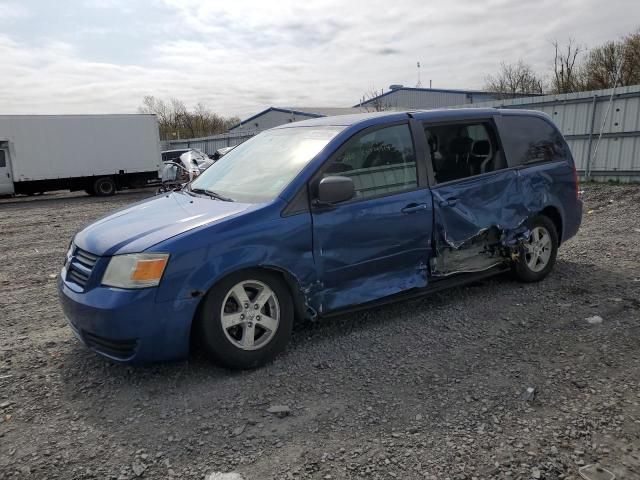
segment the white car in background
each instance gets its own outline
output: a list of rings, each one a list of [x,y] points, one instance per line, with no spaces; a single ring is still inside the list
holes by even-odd
[[[215,162],[206,154],[199,149],[191,148],[189,149],[179,149],[163,151],[161,154],[163,163],[172,162],[181,164],[188,173],[195,177]]]
[[[216,161],[220,158],[228,153],[236,147],[237,145],[236,146],[224,147],[216,150],[212,157],[213,160]]]
[[[181,149],[179,150],[170,150],[162,152],[162,166],[159,173],[161,184],[160,188],[155,192],[158,194],[178,189],[198,176],[215,162],[199,149]]]

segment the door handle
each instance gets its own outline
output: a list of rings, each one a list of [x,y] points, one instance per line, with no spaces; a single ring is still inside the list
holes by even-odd
[[[448,206],[451,207],[456,205],[458,201],[458,198],[448,198],[450,199],[442,200],[439,203],[440,206],[444,207]]]
[[[401,212],[404,213],[413,213],[428,209],[428,204],[418,204],[412,203],[402,208]]]

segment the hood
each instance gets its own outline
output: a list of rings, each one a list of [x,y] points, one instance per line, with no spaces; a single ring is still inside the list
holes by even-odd
[[[162,241],[203,225],[221,220],[240,213],[253,205],[220,201],[208,198],[194,197],[179,192],[153,198],[133,205],[103,218],[87,226],[75,235],[74,243],[79,247],[99,256],[141,252]]]

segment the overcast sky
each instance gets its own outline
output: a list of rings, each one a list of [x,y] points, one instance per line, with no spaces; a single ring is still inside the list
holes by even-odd
[[[433,88],[482,88],[486,75],[496,71],[501,60],[514,61],[522,58],[541,72],[550,72],[553,38],[565,42],[570,35],[590,47],[640,28],[640,0],[457,0],[369,0],[365,1],[331,0],[227,0],[221,1],[161,0],[0,0],[0,113],[135,113],[144,95],[176,97],[191,105],[201,101],[221,114],[246,116],[269,106],[352,106],[370,88],[385,89],[394,82],[414,87],[417,81],[416,61],[421,61],[423,86],[433,79]]]

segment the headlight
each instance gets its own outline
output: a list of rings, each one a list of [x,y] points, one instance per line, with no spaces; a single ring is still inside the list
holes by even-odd
[[[169,258],[169,254],[161,253],[138,253],[134,254],[117,255],[112,257],[104,274],[102,280],[102,285],[128,289],[143,288],[157,286],[160,281]]]
[[[74,247],[73,240],[72,240],[69,245],[68,249],[65,255],[64,266],[66,267],[70,263],[73,253]]]

